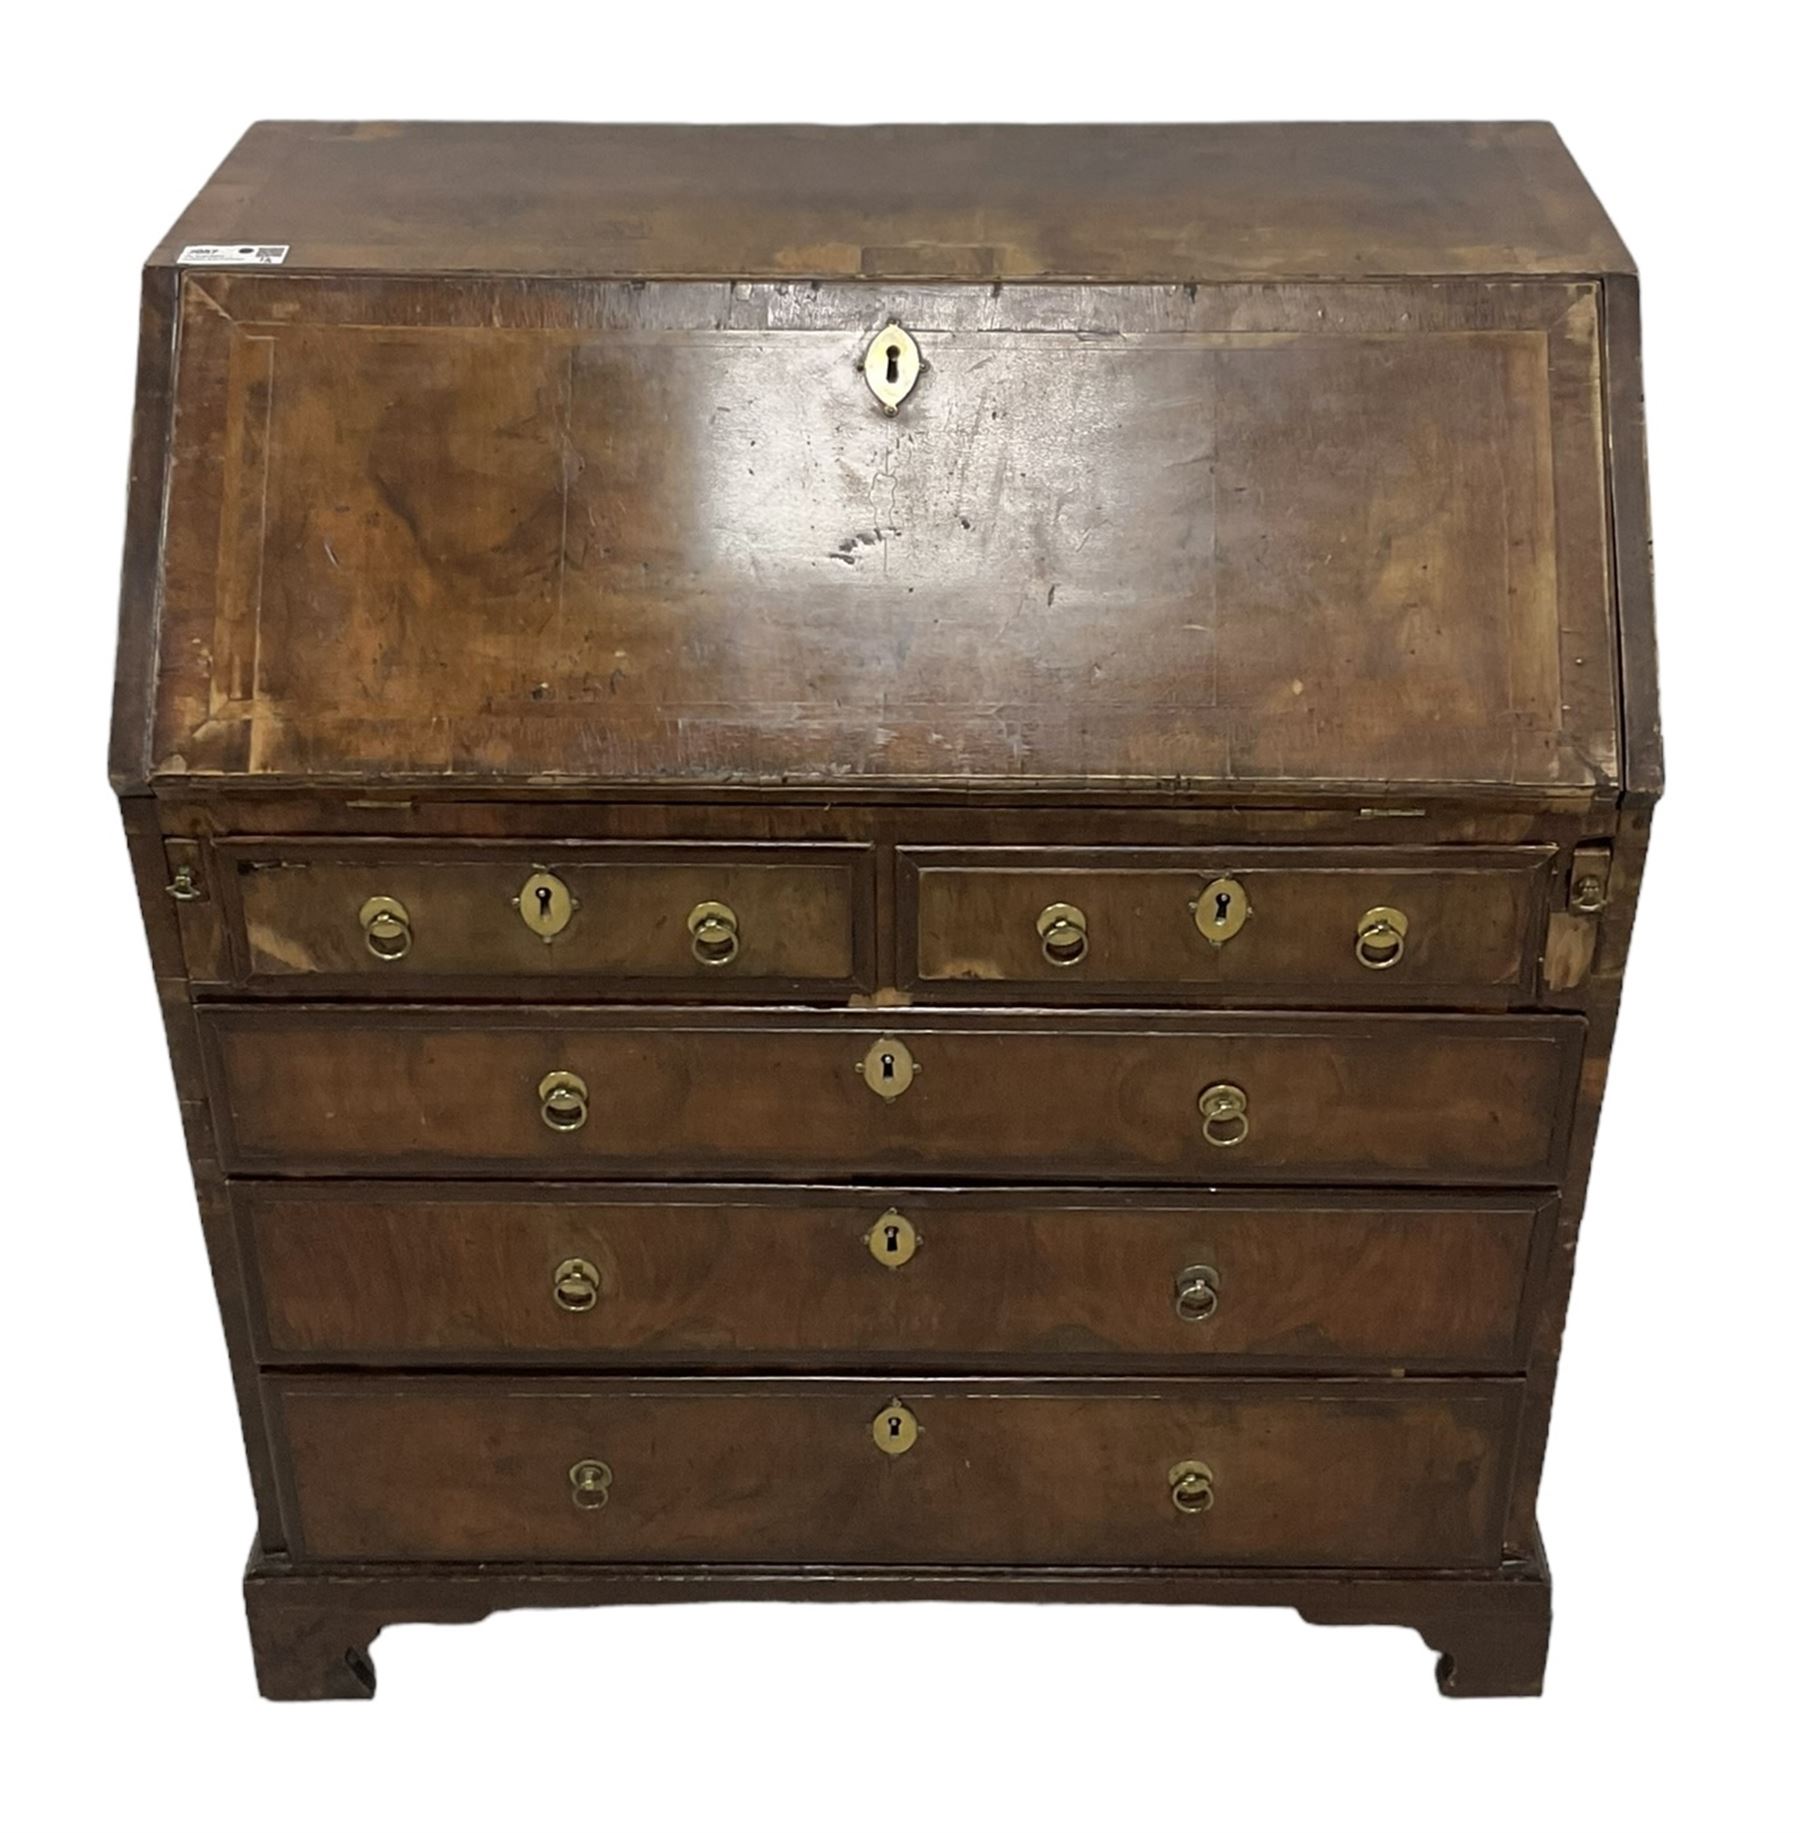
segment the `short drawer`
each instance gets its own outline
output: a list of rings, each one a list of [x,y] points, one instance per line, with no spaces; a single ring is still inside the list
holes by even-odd
[[[870,1015],[529,1007],[502,1009],[269,1006],[206,1007],[201,1017],[222,1157],[232,1171],[777,1178],[804,1182],[894,1176],[1281,1183],[1556,1184],[1562,1167],[1584,1027],[1580,1018],[1112,1014],[894,1013],[886,1031]]]
[[[291,1550],[304,1560],[478,1560],[976,1563],[1447,1567],[1495,1564],[1517,1407],[1515,1382],[967,1382],[689,1379],[597,1380],[287,1376],[266,1382],[282,1465]]]
[[[218,846],[238,983],[267,991],[385,993],[410,985],[508,990],[533,980],[704,995],[848,991],[873,984],[873,854],[864,846],[504,842],[459,844],[353,841],[229,841]]]
[[[1554,848],[1285,848],[1209,850],[902,849],[899,879],[898,941],[902,985],[990,1000],[997,986],[1029,986],[1034,999],[1179,998],[1241,1004],[1508,1006],[1529,1003],[1536,990]]]
[[[1228,1200],[1206,1192],[661,1187],[598,1195],[580,1186],[493,1187],[238,1183],[231,1195],[245,1245],[260,1360],[275,1363],[627,1366],[980,1368],[1109,1365],[1472,1371],[1515,1369],[1533,1248],[1552,1205],[1507,1197],[1263,1193]]]

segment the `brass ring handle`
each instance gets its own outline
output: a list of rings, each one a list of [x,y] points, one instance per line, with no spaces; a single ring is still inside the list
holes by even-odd
[[[1366,911],[1358,921],[1354,948],[1357,961],[1367,969],[1379,971],[1391,968],[1398,964],[1404,955],[1409,921],[1403,912],[1392,907],[1378,906]]]
[[[547,1074],[537,1085],[541,1116],[546,1126],[560,1132],[574,1132],[586,1125],[589,1115],[589,1092],[586,1082],[573,1072],[558,1070]]]
[[[1572,912],[1585,916],[1597,915],[1607,904],[1607,890],[1605,880],[1598,875],[1589,873],[1576,878],[1570,889],[1569,907]]]
[[[584,1458],[572,1465],[568,1474],[571,1487],[571,1500],[577,1508],[596,1510],[607,1506],[613,1473],[609,1465],[600,1459]]]
[[[1249,1136],[1250,1124],[1247,1113],[1247,1094],[1242,1088],[1230,1083],[1216,1083],[1202,1091],[1197,1103],[1202,1119],[1202,1134],[1208,1144],[1222,1150],[1240,1146]]]
[[[705,966],[723,966],[729,964],[740,952],[739,918],[731,906],[709,900],[698,905],[688,914],[687,923],[694,957]]]
[[[1184,1268],[1176,1277],[1174,1291],[1174,1310],[1181,1321],[1193,1323],[1203,1322],[1214,1315],[1220,1303],[1220,1275],[1215,1268],[1203,1263]]]
[[[1036,920],[1036,928],[1046,960],[1057,967],[1071,967],[1079,963],[1088,952],[1087,918],[1081,908],[1065,903],[1053,903],[1040,912]]]
[[[387,896],[372,896],[360,907],[359,918],[369,952],[381,960],[399,960],[409,952],[413,941],[410,916],[405,906],[397,900]]]
[[[552,1296],[557,1306],[569,1313],[583,1313],[595,1308],[600,1292],[599,1274],[591,1262],[579,1257],[564,1259],[556,1268],[552,1277]]]
[[[1215,1475],[1208,1465],[1198,1460],[1184,1460],[1172,1466],[1169,1472],[1170,1498],[1177,1511],[1189,1515],[1198,1515],[1210,1511],[1215,1501]]]

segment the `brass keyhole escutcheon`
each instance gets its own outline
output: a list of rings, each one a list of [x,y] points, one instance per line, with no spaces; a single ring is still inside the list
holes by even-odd
[[[903,1266],[916,1254],[920,1239],[912,1223],[898,1211],[890,1209],[881,1216],[864,1239],[872,1256],[882,1265],[893,1270]]]
[[[863,360],[863,371],[869,387],[886,415],[894,416],[917,382],[922,365],[919,349],[912,337],[898,323],[891,323],[870,343]]]
[[[1053,903],[1042,910],[1036,920],[1036,928],[1045,958],[1055,967],[1073,967],[1085,958],[1089,947],[1087,917],[1080,908],[1066,903]]]
[[[567,927],[579,905],[565,882],[552,873],[538,868],[528,878],[512,901],[527,927],[548,944]]]
[[[1249,1135],[1250,1125],[1247,1113],[1247,1093],[1242,1088],[1230,1083],[1216,1083],[1203,1090],[1198,1098],[1197,1105],[1202,1118],[1202,1131],[1207,1143],[1217,1148],[1226,1149],[1241,1145]]]
[[[1215,1478],[1212,1469],[1204,1462],[1197,1460],[1184,1460],[1171,1467],[1169,1474],[1170,1498],[1175,1508],[1183,1514],[1196,1515],[1207,1512],[1213,1507],[1215,1499]]]
[[[908,1089],[919,1072],[919,1066],[905,1043],[894,1037],[883,1037],[876,1040],[857,1066],[867,1086],[885,1100],[895,1100]]]
[[[359,917],[368,951],[379,959],[392,961],[403,958],[411,949],[413,937],[409,913],[401,902],[388,896],[372,896],[361,906]]]
[[[571,1313],[582,1313],[595,1309],[600,1293],[600,1276],[592,1263],[583,1258],[573,1257],[561,1261],[552,1275],[552,1290],[554,1301],[559,1308]]]
[[[537,1087],[541,1116],[546,1126],[558,1132],[574,1132],[585,1126],[589,1117],[589,1091],[584,1079],[572,1072],[559,1069],[544,1076]]]
[[[692,952],[697,960],[707,966],[726,966],[737,957],[741,944],[739,918],[730,906],[720,902],[708,901],[695,906],[686,919],[690,935]]]
[[[1233,877],[1226,876],[1214,880],[1201,891],[1190,906],[1194,923],[1200,934],[1215,947],[1221,947],[1240,932],[1253,912],[1243,884]]]
[[[569,1470],[572,1502],[580,1509],[596,1510],[606,1506],[614,1478],[610,1466],[600,1459],[585,1458],[576,1462]]]
[[[1220,1275],[1214,1267],[1204,1264],[1195,1264],[1182,1269],[1176,1276],[1174,1291],[1174,1308],[1177,1316],[1184,1322],[1195,1323],[1203,1322],[1214,1315],[1220,1303]]]
[[[1355,946],[1356,959],[1366,968],[1377,971],[1388,969],[1398,964],[1404,955],[1408,930],[1408,919],[1402,911],[1392,907],[1378,906],[1367,911],[1357,920]]]
[[[910,1450],[917,1441],[920,1429],[915,1415],[900,1401],[896,1400],[876,1416],[871,1426],[871,1434],[877,1446],[887,1455],[898,1456]]]

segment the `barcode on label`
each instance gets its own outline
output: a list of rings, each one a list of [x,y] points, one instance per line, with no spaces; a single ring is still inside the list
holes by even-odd
[[[190,245],[183,247],[177,258],[177,264],[228,265],[271,265],[284,263],[291,245],[240,245]]]

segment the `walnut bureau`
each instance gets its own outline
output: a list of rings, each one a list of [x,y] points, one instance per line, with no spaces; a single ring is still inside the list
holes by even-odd
[[[532,1605],[713,1598],[1086,1600],[1283,1605],[1317,1621],[1414,1627],[1452,1694],[1537,1692],[1550,1620],[1536,1502],[1572,1263],[1651,813],[1660,788],[1636,284],[1629,257],[1552,129],[1534,124],[823,129],[263,123],[248,132],[145,269],[112,760],[159,986],[258,1507],[245,1591],[261,1689],[277,1698],[368,1695],[378,1629]]]

